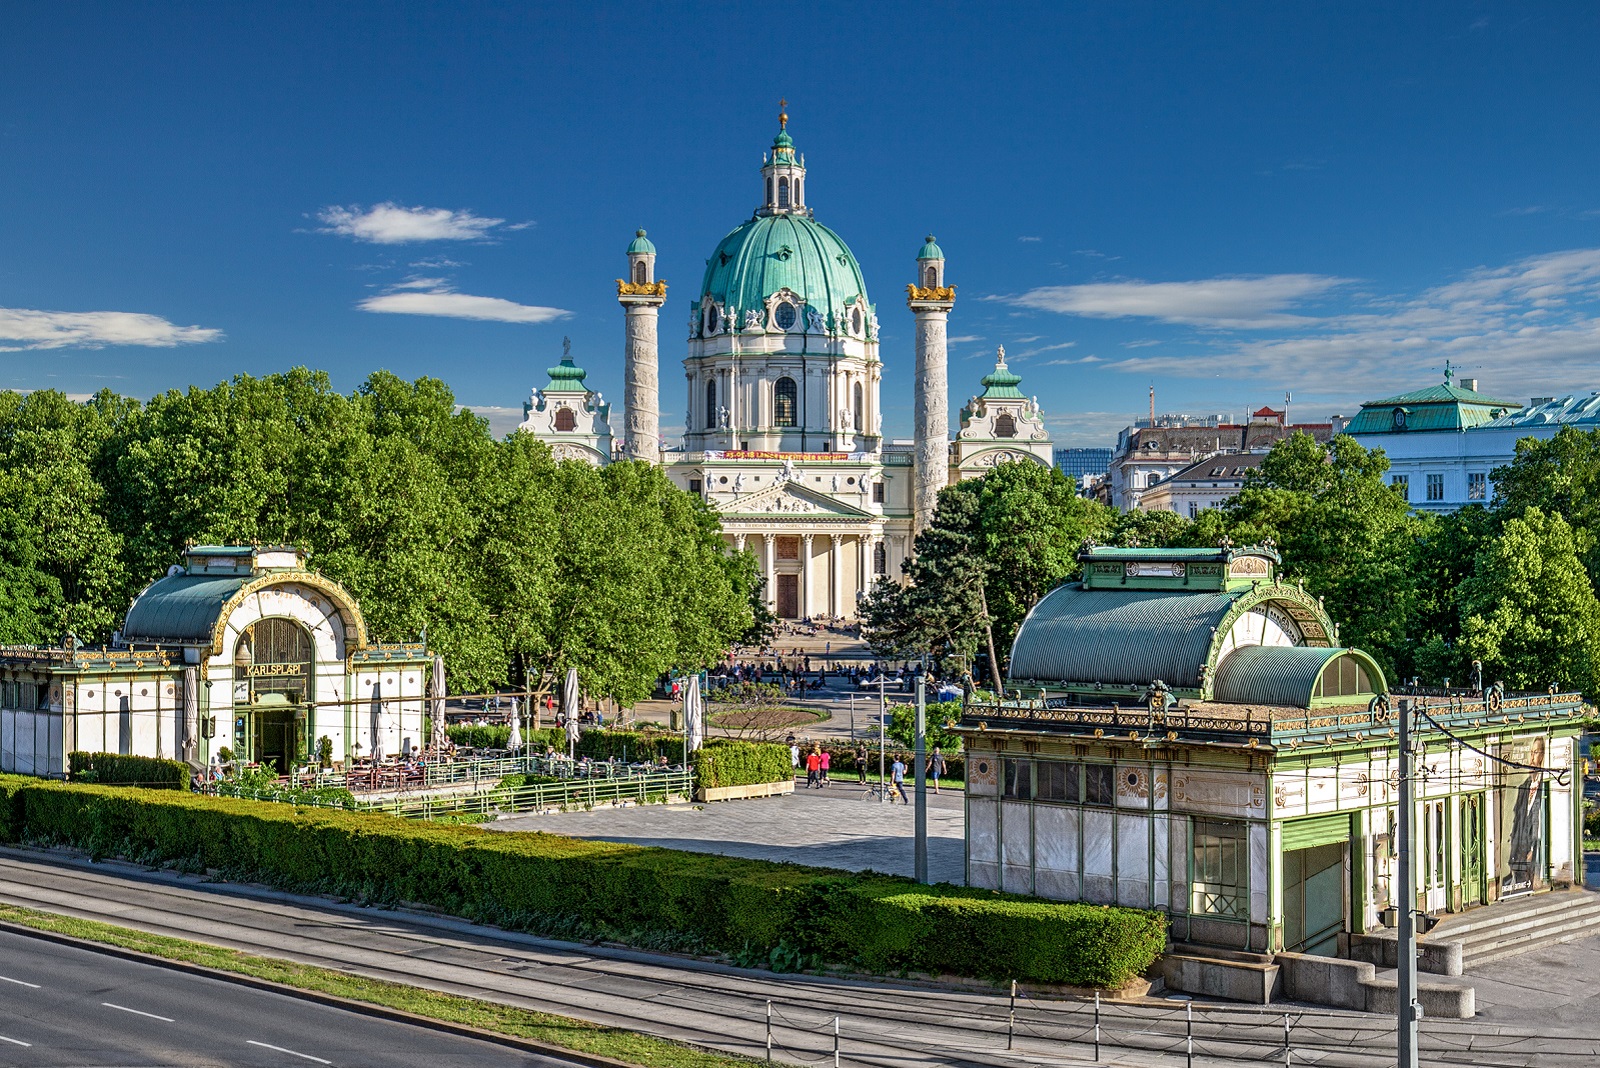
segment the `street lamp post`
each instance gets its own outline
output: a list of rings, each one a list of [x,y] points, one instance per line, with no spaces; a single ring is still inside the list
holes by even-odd
[[[880,803],[887,801],[885,750],[885,718],[886,714],[885,689],[885,678],[880,668],[879,679],[880,703],[878,720],[879,728],[880,772],[879,791]]]
[[[914,748],[914,775],[916,804],[914,819],[914,879],[920,883],[928,883],[927,860],[927,825],[925,759],[925,739],[926,719],[925,696],[927,675],[925,663],[917,666]]]

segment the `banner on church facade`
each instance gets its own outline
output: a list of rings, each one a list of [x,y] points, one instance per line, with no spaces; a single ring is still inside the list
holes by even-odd
[[[784,452],[749,450],[707,450],[705,454],[705,460],[791,460],[799,462],[838,461],[860,461],[866,458],[866,453],[830,452]]]

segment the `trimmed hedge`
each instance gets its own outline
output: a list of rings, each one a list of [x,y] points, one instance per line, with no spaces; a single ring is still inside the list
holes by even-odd
[[[0,776],[0,831],[7,839],[71,845],[104,855],[206,868],[291,890],[336,892],[382,902],[421,904],[479,921],[570,937],[609,938],[641,945],[725,952],[741,960],[797,954],[883,973],[908,969],[992,978],[1113,987],[1145,970],[1164,947],[1166,921],[1156,914],[1121,908],[1045,902],[945,885],[924,887],[907,879],[529,833],[509,834],[467,826],[430,825],[391,817]]]
[[[703,788],[718,788],[790,781],[794,775],[788,745],[744,742],[714,738],[692,755],[697,785]]]
[[[186,763],[174,760],[117,754],[74,751],[69,754],[69,773],[73,780],[86,783],[140,786],[154,789],[189,790],[192,771]]]

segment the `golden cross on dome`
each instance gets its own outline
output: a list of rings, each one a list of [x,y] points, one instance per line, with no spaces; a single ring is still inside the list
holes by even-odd
[[[780,130],[786,129],[787,118],[786,109],[787,103],[786,99],[780,98]]]

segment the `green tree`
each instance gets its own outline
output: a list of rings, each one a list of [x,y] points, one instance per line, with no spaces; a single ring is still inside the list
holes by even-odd
[[[1410,620],[1416,597],[1411,553],[1418,524],[1406,503],[1382,480],[1389,462],[1381,451],[1365,449],[1351,437],[1341,435],[1326,446],[1299,432],[1275,445],[1241,491],[1223,510],[1231,536],[1238,543],[1259,543],[1272,538],[1281,552],[1285,579],[1303,581],[1308,589],[1325,599],[1325,607],[1339,626],[1342,643],[1362,648],[1382,660],[1386,672],[1393,672],[1409,658]]]
[[[1147,511],[1133,509],[1117,514],[1108,535],[1108,545],[1168,548],[1183,545],[1192,523],[1172,510]]]
[[[925,703],[925,747],[928,752],[939,746],[946,754],[961,752],[961,737],[952,730],[960,720],[962,713],[961,701],[933,702]],[[915,748],[915,706],[907,704],[895,704],[890,711],[891,721],[885,731],[889,738],[908,749]]]
[[[1513,462],[1491,472],[1495,489],[1494,510],[1500,518],[1518,517],[1534,507],[1549,515],[1561,515],[1573,529],[1588,535],[1579,553],[1592,583],[1600,583],[1600,431],[1580,431],[1570,426],[1562,428],[1550,439],[1525,438],[1517,443]]]
[[[1502,680],[1517,689],[1540,689],[1549,685],[1594,696],[1600,688],[1600,605],[1580,557],[1589,546],[1564,518],[1530,506],[1521,516],[1507,520],[1500,535],[1477,553],[1473,573],[1462,581],[1459,592],[1463,652],[1484,662],[1485,679]]]

